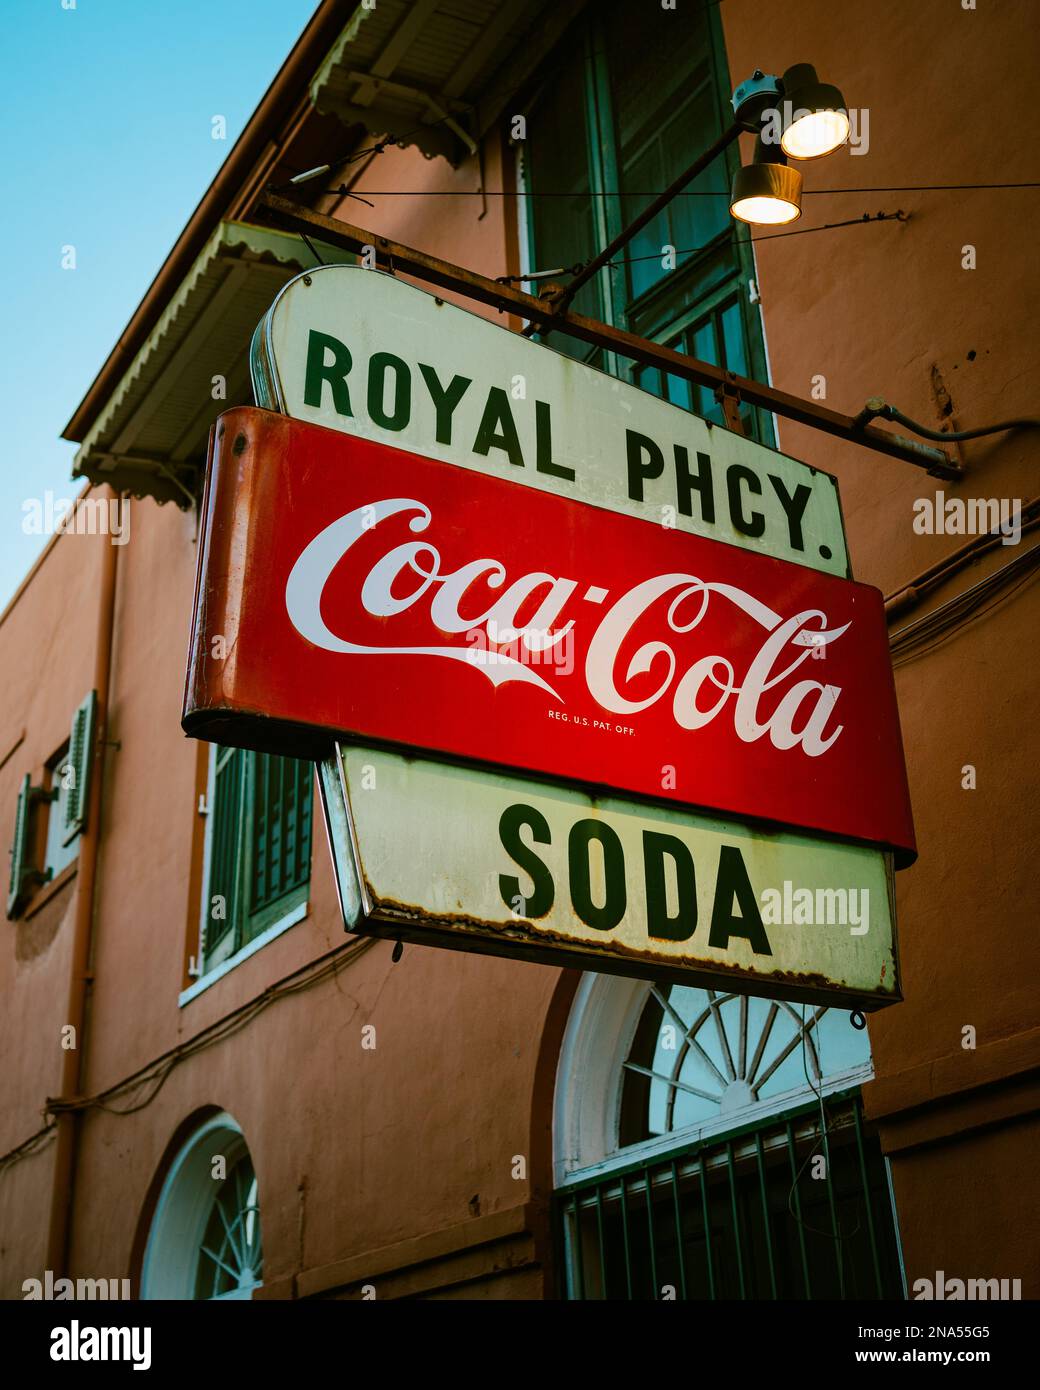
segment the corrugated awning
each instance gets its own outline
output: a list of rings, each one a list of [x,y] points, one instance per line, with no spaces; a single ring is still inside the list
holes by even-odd
[[[476,142],[498,116],[505,103],[584,6],[584,0],[432,0],[381,0],[371,8],[358,8],[311,83],[310,96],[317,111],[336,115],[348,125],[362,124],[372,134],[394,134],[402,143],[417,146],[429,157],[441,154],[455,164],[476,149]]]
[[[244,223],[221,222],[120,381],[74,458],[73,476],[111,484],[116,490],[187,507],[194,502],[211,424],[230,405],[252,402],[247,361],[252,333],[279,289],[292,277],[318,263],[300,238]],[[325,262],[341,262],[352,258],[330,246],[316,247]]]

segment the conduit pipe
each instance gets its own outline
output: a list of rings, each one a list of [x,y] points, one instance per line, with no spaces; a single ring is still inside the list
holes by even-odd
[[[99,586],[93,686],[97,693],[94,752],[89,786],[88,813],[79,844],[74,921],[65,1023],[74,1027],[74,1047],[62,1051],[61,1100],[68,1101],[81,1095],[84,1077],[86,1006],[88,987],[92,980],[94,914],[101,828],[102,794],[107,744],[118,554],[121,548],[104,536]],[[60,1110],[56,1117],[56,1142],[46,1264],[56,1278],[68,1276],[73,1198],[80,1115],[76,1110]],[[107,504],[114,493],[106,486],[103,501]]]

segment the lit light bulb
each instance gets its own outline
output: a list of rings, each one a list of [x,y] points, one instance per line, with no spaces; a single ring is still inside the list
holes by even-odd
[[[784,127],[780,143],[784,153],[790,157],[805,160],[823,157],[847,142],[850,132],[850,123],[843,94],[836,86],[820,82],[813,64],[795,64],[786,70],[781,80],[784,97],[782,108]]]
[[[821,157],[830,153],[846,143],[850,133],[850,122],[845,110],[821,110],[802,113],[784,130],[781,140],[781,147],[789,157],[805,160]]]
[[[795,204],[784,199],[768,195],[758,195],[739,199],[731,205],[731,214],[736,218],[750,224],[777,225],[796,220],[800,214],[800,208]]]

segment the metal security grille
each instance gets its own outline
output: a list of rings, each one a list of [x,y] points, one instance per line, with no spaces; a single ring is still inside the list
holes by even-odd
[[[865,1127],[859,1093],[827,1096],[825,1133],[817,1100],[762,1123],[675,1149],[666,1155],[567,1186],[556,1197],[557,1230],[566,1273],[566,1294],[570,1299],[902,1299],[903,1289],[887,1175],[877,1139]]]

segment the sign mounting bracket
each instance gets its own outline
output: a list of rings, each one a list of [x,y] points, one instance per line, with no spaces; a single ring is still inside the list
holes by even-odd
[[[374,245],[381,260],[393,259],[395,271],[558,331],[715,391],[728,388],[739,391],[742,402],[924,469],[932,476],[951,481],[964,476],[964,468],[942,449],[907,439],[848,415],[680,353],[661,344],[554,305],[515,288],[351,224],[316,212],[268,189],[257,206],[272,223],[299,234],[310,234],[332,245],[357,254]]]

